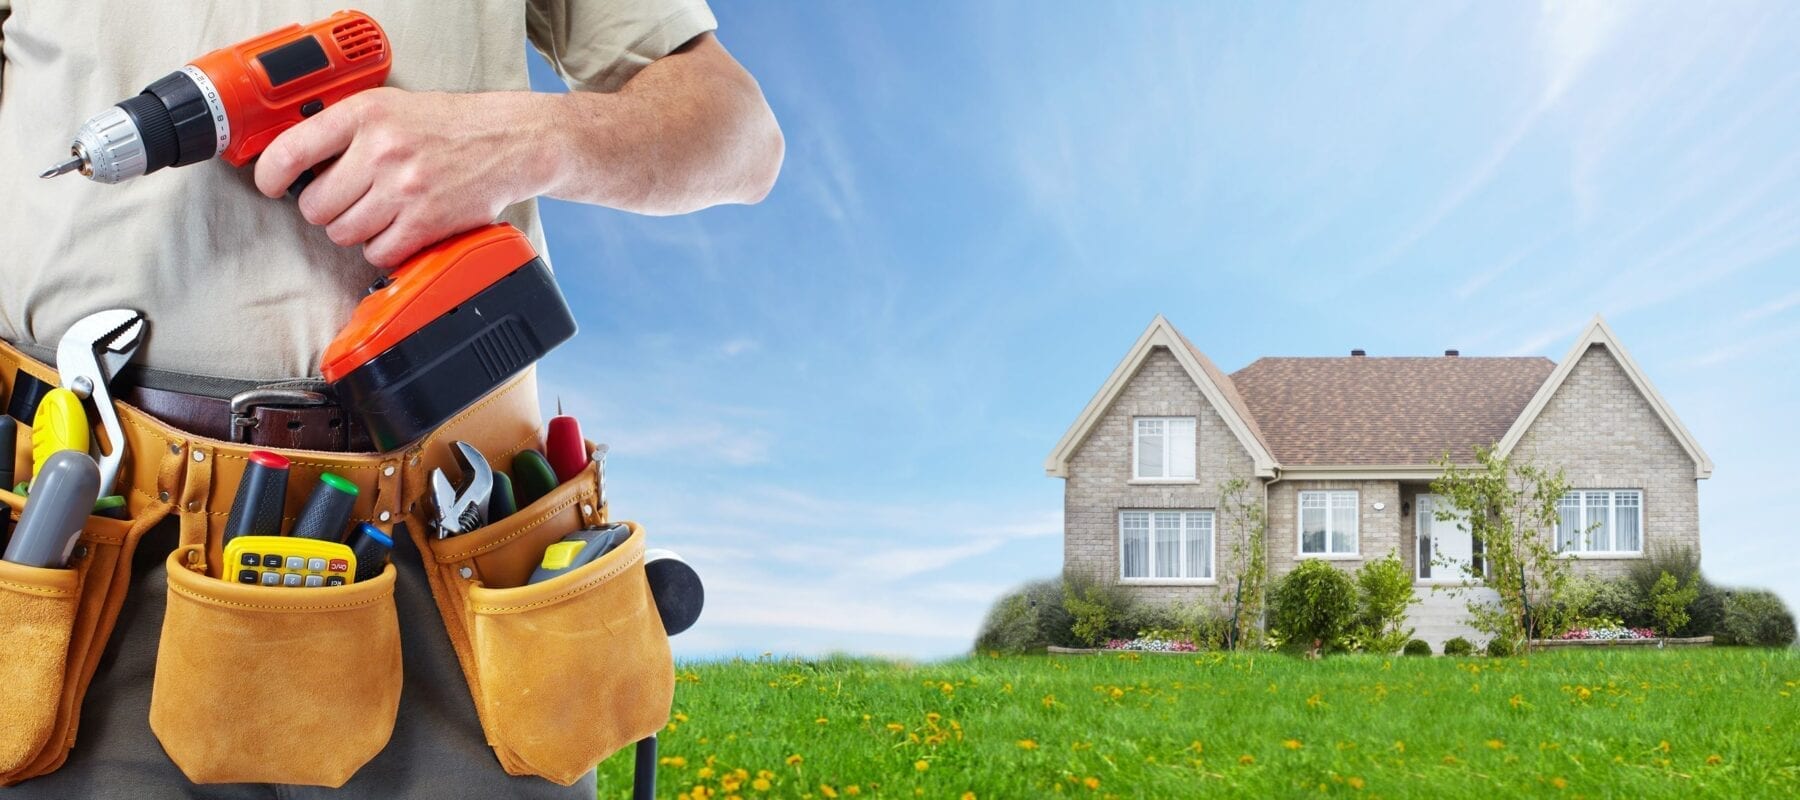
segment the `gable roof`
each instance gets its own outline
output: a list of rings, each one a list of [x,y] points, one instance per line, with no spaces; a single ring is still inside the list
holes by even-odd
[[[1556,366],[1542,357],[1351,357],[1262,357],[1231,376],[1282,466],[1428,466],[1448,454],[1461,463],[1471,459],[1473,446],[1491,447],[1503,436]]]
[[[1046,473],[1054,477],[1068,477],[1067,466],[1076,449],[1156,347],[1164,347],[1174,356],[1249,454],[1258,477],[1273,477],[1277,464],[1248,411],[1248,407],[1230,379],[1158,314],[1060,440],[1045,462]]]
[[[1605,347],[1666,427],[1695,463],[1695,478],[1700,479],[1709,478],[1713,468],[1711,460],[1652,384],[1601,316],[1596,315],[1570,350],[1499,441],[1498,450],[1501,455],[1510,454],[1585,354],[1594,346]]]

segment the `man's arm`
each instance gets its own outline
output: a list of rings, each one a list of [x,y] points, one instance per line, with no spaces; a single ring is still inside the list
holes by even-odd
[[[679,214],[723,203],[755,203],[771,189],[785,152],[782,134],[756,82],[709,32],[643,68],[617,92],[556,94],[516,92],[462,94],[417,93],[386,87],[358,94],[291,128],[272,143],[255,166],[255,182],[262,193],[278,198],[303,170],[336,157],[301,195],[299,211],[341,245],[365,244],[366,259],[389,269],[428,244],[491,221],[510,204],[541,194],[647,214]]]

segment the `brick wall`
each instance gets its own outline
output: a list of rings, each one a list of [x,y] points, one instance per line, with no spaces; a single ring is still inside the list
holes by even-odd
[[[1124,509],[1216,509],[1219,484],[1234,477],[1252,478],[1254,470],[1253,460],[1173,355],[1166,348],[1156,347],[1072,455],[1065,484],[1065,567],[1115,582],[1120,576],[1119,510]],[[1190,483],[1132,484],[1132,419],[1138,416],[1196,416],[1196,479]],[[1129,585],[1128,592],[1145,601],[1186,601],[1218,598],[1219,586]],[[1231,558],[1222,519],[1215,519],[1215,574],[1220,584],[1229,583]],[[1253,488],[1251,498],[1261,494]]]
[[[1298,492],[1317,490],[1354,490],[1358,492],[1358,553],[1356,558],[1330,558],[1328,562],[1347,571],[1354,571],[1367,560],[1385,556],[1391,551],[1400,552],[1404,559],[1401,531],[1400,484],[1391,480],[1314,481],[1286,480],[1269,485],[1269,559],[1271,580],[1284,575],[1299,563]],[[1383,505],[1381,510],[1374,509],[1375,504]]]
[[[1698,496],[1694,463],[1608,350],[1597,344],[1586,352],[1515,448],[1515,456],[1549,467],[1562,467],[1573,489],[1641,489],[1643,493],[1643,542],[1646,555],[1666,547],[1689,547],[1699,553]],[[1623,575],[1634,558],[1578,558],[1576,572],[1610,577]]]

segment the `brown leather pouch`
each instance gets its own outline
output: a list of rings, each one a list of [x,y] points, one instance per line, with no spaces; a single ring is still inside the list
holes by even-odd
[[[633,524],[631,537],[619,549],[577,570],[538,585],[524,585],[547,547],[578,528],[606,522],[606,509],[599,504],[599,468],[592,463],[585,471],[514,514],[470,533],[446,539],[432,537],[428,513],[420,513],[409,526],[422,553],[430,554],[428,574],[448,633],[460,660],[488,742],[508,774],[539,776],[566,786],[623,746],[657,732],[668,719],[675,677],[667,638],[653,605],[643,564],[644,532]],[[529,413],[483,413],[489,425],[456,419],[419,445],[406,485],[423,489],[428,471],[449,461],[450,441],[467,440],[503,468],[520,449],[538,446],[535,385],[517,382],[496,392],[493,403]],[[529,425],[494,425],[491,421],[529,419]]]
[[[179,482],[184,440],[127,407],[119,407],[127,446],[115,491],[126,498],[126,520],[90,516],[66,569],[38,569],[0,562],[0,708],[7,709],[0,719],[0,787],[53,771],[63,763],[76,738],[82,699],[117,619],[130,576],[132,555],[142,535],[168,515]],[[10,395],[17,370],[54,384],[55,372],[0,342],[0,381]],[[14,454],[14,475],[30,475],[29,428],[21,425]],[[16,515],[26,499],[0,489],[0,513]]]
[[[393,596],[396,572],[391,564],[377,578],[344,586],[298,590],[227,582],[208,575],[196,544],[172,552],[167,563],[170,594],[158,654],[149,723],[169,756],[194,783],[259,782],[339,787],[386,746],[396,718],[401,688],[401,650]]]

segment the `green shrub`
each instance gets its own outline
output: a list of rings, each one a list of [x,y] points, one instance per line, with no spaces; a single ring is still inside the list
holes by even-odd
[[[1447,656],[1468,656],[1473,654],[1474,650],[1472,643],[1465,638],[1459,636],[1446,641],[1443,647],[1443,654]]]
[[[1407,656],[1430,656],[1432,653],[1430,646],[1427,642],[1419,639],[1411,639],[1405,645],[1403,649],[1403,654]]]
[[[1316,641],[1325,649],[1341,649],[1356,625],[1357,589],[1349,576],[1322,560],[1308,559],[1278,582],[1271,593],[1271,624],[1289,649],[1310,649]]]
[[[1497,637],[1488,641],[1485,648],[1488,657],[1503,658],[1514,656],[1516,650],[1514,640],[1504,637]]]
[[[1666,638],[1683,627],[1689,622],[1688,609],[1698,595],[1698,573],[1684,584],[1669,572],[1663,572],[1651,588],[1650,603],[1656,629]]]
[[[990,611],[975,642],[975,652],[1003,652],[1012,653],[1040,651],[1049,645],[1069,647],[1081,646],[1072,634],[1073,618],[1064,607],[1063,586],[1060,577],[1032,582],[999,599]]]
[[[1585,580],[1591,587],[1591,593],[1586,602],[1578,611],[1577,618],[1583,622],[1601,618],[1619,620],[1629,627],[1653,627],[1654,619],[1647,601],[1649,595],[1647,589],[1641,591],[1633,580],[1625,579],[1609,580],[1590,578]]]
[[[1412,576],[1397,555],[1391,553],[1386,557],[1367,562],[1356,572],[1357,602],[1356,635],[1365,651],[1384,655],[1396,652],[1410,639],[1414,629],[1401,627],[1405,620],[1408,606],[1415,602]]]
[[[1765,647],[1787,647],[1796,640],[1796,624],[1792,614],[1774,593],[1762,589],[1731,592],[1724,601],[1723,631],[1731,644]]]
[[[1119,586],[1080,576],[1068,575],[1063,580],[1063,605],[1072,617],[1071,632],[1079,644],[1091,647],[1099,646],[1113,638],[1129,638],[1136,635],[1136,629],[1129,626],[1135,613],[1134,604]]]

